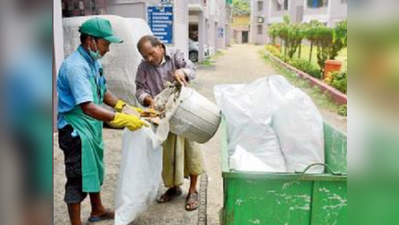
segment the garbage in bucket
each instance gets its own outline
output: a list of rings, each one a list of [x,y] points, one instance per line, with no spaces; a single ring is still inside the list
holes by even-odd
[[[161,139],[166,139],[168,131],[170,132],[196,142],[200,143],[204,143],[210,140],[217,131],[221,121],[221,112],[218,106],[201,95],[191,88],[187,87],[176,87],[172,85],[159,94],[154,100],[156,101],[155,109],[163,112],[157,131],[158,135]]]

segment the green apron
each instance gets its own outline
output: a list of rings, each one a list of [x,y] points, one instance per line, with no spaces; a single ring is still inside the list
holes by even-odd
[[[76,106],[73,110],[65,114],[65,119],[74,129],[79,135],[82,145],[82,156],[81,160],[82,166],[82,176],[83,192],[92,193],[100,192],[101,185],[103,184],[104,174],[104,164],[103,160],[104,154],[104,148],[102,131],[103,127],[103,122],[95,119],[85,114],[82,110],[80,106]],[[91,88],[93,93],[93,104],[102,105],[104,93],[105,93],[105,84],[98,84],[94,75],[90,77]]]

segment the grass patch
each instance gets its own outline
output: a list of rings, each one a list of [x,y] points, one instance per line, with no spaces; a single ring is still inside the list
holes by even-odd
[[[261,55],[265,62],[273,66],[276,72],[286,77],[289,82],[293,85],[299,88],[308,94],[319,108],[326,109],[337,114],[342,115],[340,107],[337,103],[333,102],[329,97],[329,96],[322,92],[319,87],[315,86],[312,87],[309,82],[298,76],[294,73],[283,67],[282,67],[274,61],[269,58],[270,57],[263,52],[265,51],[259,51]]]
[[[199,65],[206,67],[211,67],[215,65],[215,61],[221,57],[221,56],[225,55],[225,52],[221,50],[218,50],[215,54],[209,57],[206,57],[203,62],[199,63]]]
[[[336,60],[338,60],[342,62],[342,70],[345,71],[347,70],[347,48],[343,48],[339,53],[339,54],[336,58]],[[309,61],[310,51],[310,45],[304,44],[302,44],[301,56],[300,59],[306,60]],[[311,63],[319,68],[319,66],[317,63],[317,48],[314,46],[311,59]],[[297,51],[292,58],[296,59],[294,58],[299,58],[298,56],[298,49]],[[282,46],[281,49],[281,54],[284,54],[284,46]]]
[[[214,61],[211,60],[210,57],[207,57],[203,62],[199,63],[199,65],[207,67],[210,67],[214,65]]]

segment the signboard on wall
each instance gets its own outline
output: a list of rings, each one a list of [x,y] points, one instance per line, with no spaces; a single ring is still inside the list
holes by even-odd
[[[151,6],[149,7],[148,8],[148,23],[153,33],[153,35],[160,39],[164,44],[172,44],[173,42],[173,6],[167,6],[159,7],[155,6]]]

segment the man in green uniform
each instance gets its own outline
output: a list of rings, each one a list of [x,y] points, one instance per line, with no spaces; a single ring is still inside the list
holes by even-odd
[[[131,130],[136,130],[147,124],[136,116],[123,113],[122,109],[128,105],[114,96],[107,88],[105,79],[103,75],[103,69],[99,60],[108,52],[111,43],[123,43],[118,37],[114,36],[110,22],[100,18],[92,18],[83,23],[79,30],[81,34],[80,38],[81,44],[76,51],[63,62],[57,80],[58,102],[58,116],[59,144],[64,153],[67,179],[65,195],[64,199],[67,204],[72,225],[81,225],[80,211],[81,203],[89,192],[92,209],[89,221],[94,222],[114,218],[114,212],[104,207],[101,200],[100,192],[104,177],[104,164],[103,159],[104,153],[103,136],[102,138],[103,121],[108,122],[117,127],[126,127]],[[103,103],[114,108],[116,113],[100,107]],[[139,109],[134,108],[137,112]]]

